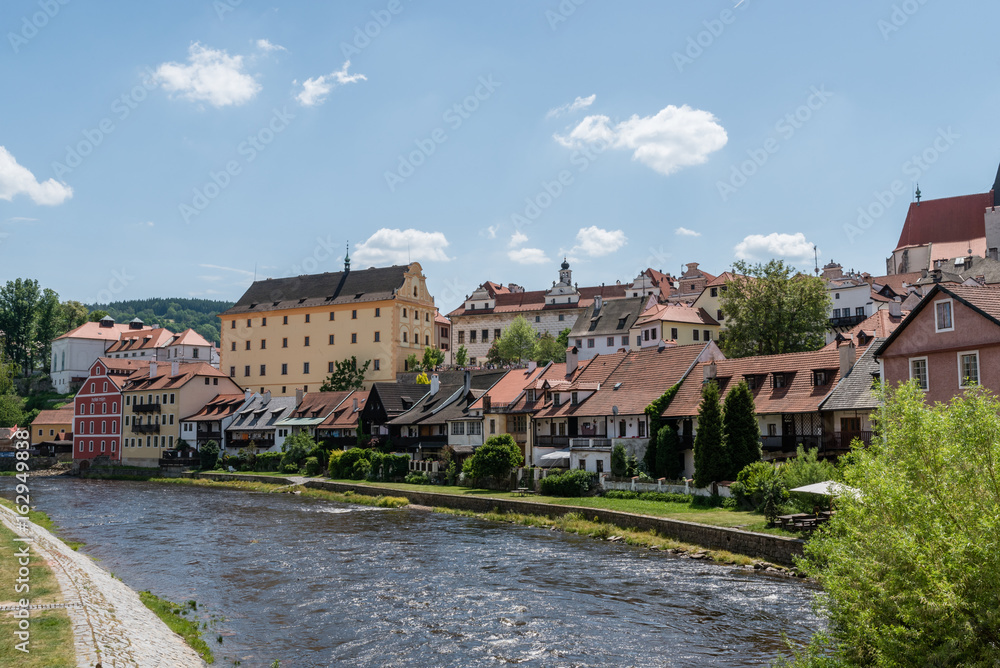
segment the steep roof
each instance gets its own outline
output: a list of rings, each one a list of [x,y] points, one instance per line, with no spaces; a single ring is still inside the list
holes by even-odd
[[[993,193],[982,193],[970,195],[928,200],[911,203],[897,245],[897,250],[909,246],[956,242],[968,243],[972,239],[985,238],[985,209],[993,205]]]
[[[871,281],[874,289],[874,285],[878,285],[884,287],[888,287],[894,294],[905,297],[907,290],[903,284],[911,285],[916,283],[922,276],[921,271],[906,273],[871,277]]]
[[[351,394],[353,390],[345,390],[341,391],[306,393],[291,416],[298,418],[326,418]]]
[[[876,357],[884,355],[891,345],[905,330],[908,325],[916,319],[920,312],[930,304],[938,293],[945,293],[979,314],[996,325],[1000,327],[1000,288],[985,286],[970,286],[950,285],[946,286],[939,283],[933,286],[914,308],[900,326],[896,328],[878,348],[875,353]]]
[[[106,354],[144,350],[152,350],[168,344],[176,336],[164,327],[155,329],[133,330],[122,333],[121,338],[110,345],[106,350]]]
[[[434,415],[450,404],[460,399],[463,385],[452,385],[442,384],[436,393],[432,394],[428,391],[421,399],[405,412],[388,421],[389,424],[398,425],[432,424],[443,423],[443,420],[435,419]]]
[[[757,414],[802,413],[817,411],[822,402],[839,380],[839,350],[822,350],[716,361],[716,381],[719,385],[721,398],[744,377],[751,376],[762,381],[753,391]],[[706,363],[702,363],[688,375],[664,413],[664,417],[692,417],[697,415],[700,401]],[[813,385],[812,370],[825,370],[828,374],[827,382],[822,385]],[[786,374],[784,387],[773,387],[773,377],[775,373]]]
[[[212,344],[192,328],[188,328],[179,334],[175,335],[173,339],[166,344],[167,346],[178,345],[211,346]]]
[[[374,382],[370,391],[377,395],[386,414],[389,419],[401,414],[411,407],[429,391],[429,385],[408,385],[385,382]]]
[[[653,298],[644,296],[603,301],[600,310],[595,314],[596,304],[592,302],[579,317],[570,333],[570,337],[579,336],[598,336],[628,334],[631,327],[639,317],[646,303]]]
[[[495,408],[504,407],[513,402],[521,396],[526,386],[541,376],[548,367],[537,367],[533,369],[512,369],[505,373],[503,377],[490,387],[484,394],[489,394],[491,406]],[[483,408],[483,402],[481,398],[469,407],[473,409]]]
[[[326,429],[345,428],[356,428],[358,424],[358,415],[363,409],[369,395],[369,390],[354,390],[319,426]],[[354,408],[354,401],[357,401],[357,409]]]
[[[879,309],[860,323],[856,325],[846,332],[841,334],[842,339],[854,342],[857,346],[860,342],[859,335],[863,332],[868,340],[865,344],[876,338],[883,340],[899,327],[910,312],[905,310],[900,316],[894,316],[886,309]],[[821,350],[831,350],[837,348],[838,342],[834,340],[825,346]]]
[[[495,306],[490,309],[466,309],[465,303],[448,314],[449,317],[468,315],[480,315],[494,313],[513,313],[525,311],[560,310],[583,308],[593,303],[593,298],[599,295],[608,300],[625,298],[627,285],[617,285],[586,287],[577,288],[580,295],[577,305],[564,303],[550,304],[546,302],[547,291],[543,290],[516,292],[497,293],[495,297]]]
[[[187,417],[181,418],[182,421],[217,421],[233,415],[245,401],[246,399],[244,394],[218,394],[195,413]]]
[[[149,378],[150,365],[130,376],[124,391],[137,391],[156,390],[181,387],[197,377],[208,377],[229,378],[229,376],[207,362],[179,364],[179,372],[176,376],[169,373],[171,367],[165,364],[159,364],[156,377]]]
[[[610,354],[598,355],[586,361],[586,367],[582,363],[568,384],[558,385],[551,389],[560,393],[570,393],[574,391],[596,390],[605,384],[614,371],[623,363],[629,353],[623,351]],[[557,407],[550,399],[536,411],[536,417],[543,418],[570,416],[578,414],[584,403],[572,404],[568,401],[561,402]]]
[[[601,386],[597,392],[583,402],[582,408],[574,414],[584,416],[600,416],[613,415],[615,406],[619,415],[641,415],[647,406],[689,373],[702,354],[711,353],[714,344],[710,342],[703,345],[673,346],[660,349],[654,347],[631,351]],[[715,349],[717,359],[723,356]]]
[[[875,357],[875,352],[884,340],[880,338],[874,341],[857,360],[846,376],[840,380],[821,405],[821,410],[840,410],[873,409],[878,407],[878,401],[873,390],[873,383],[879,372],[879,364]]]
[[[268,393],[263,396],[257,395],[250,404],[238,413],[236,418],[227,430],[240,431],[247,431],[273,429],[276,422],[290,415],[295,408],[296,402],[296,397],[271,397]]]
[[[225,311],[222,315],[240,314],[316,306],[371,302],[393,298],[395,291],[403,285],[405,274],[412,265],[395,265],[386,267],[308,275],[255,281],[233,307]]]
[[[62,408],[55,409],[41,410],[32,422],[31,425],[54,424],[72,424],[74,417],[74,407],[70,405]]]
[[[701,307],[697,308],[675,304],[656,304],[640,316],[635,322],[635,326],[641,326],[653,322],[673,322],[714,326],[719,326],[718,322],[713,318]]]
[[[151,327],[145,327],[141,330],[134,330],[130,329],[128,324],[115,324],[111,327],[101,327],[99,322],[87,322],[55,338],[55,340],[68,339],[90,339],[112,341],[117,341],[123,333],[132,332],[150,331]]]

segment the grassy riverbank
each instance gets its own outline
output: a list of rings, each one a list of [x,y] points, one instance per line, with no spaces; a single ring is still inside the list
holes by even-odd
[[[18,620],[13,617],[13,612],[0,612],[0,657],[5,668],[73,668],[76,664],[72,629],[68,615],[64,609],[30,610],[30,640],[27,654],[15,648],[20,641],[14,634],[18,627]],[[26,543],[14,542],[15,533],[0,523],[0,604],[9,605],[27,597],[32,605],[63,603],[61,591],[52,572],[34,549],[30,549],[31,554],[29,591],[21,593],[15,591],[20,566],[13,553]]]
[[[396,508],[408,505],[409,501],[405,497],[385,496],[371,496],[356,494],[350,491],[342,493],[323,490],[309,489],[299,485],[284,485],[252,481],[230,480],[216,480],[197,478],[149,478],[148,482],[178,485],[210,487],[222,487],[244,491],[264,493],[295,493],[310,498],[317,498],[339,502],[387,508]]]
[[[189,611],[196,609],[193,601],[189,602],[189,607],[185,608],[180,605],[159,597],[146,590],[137,592],[143,604],[152,611],[175,633],[181,636],[188,645],[199,654],[206,663],[210,664],[214,663],[214,657],[210,648],[203,639],[199,623],[186,617]]]

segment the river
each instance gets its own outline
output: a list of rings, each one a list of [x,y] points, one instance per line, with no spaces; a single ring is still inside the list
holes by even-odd
[[[32,503],[53,517],[62,538],[86,542],[81,549],[135,590],[147,589],[176,603],[196,599],[201,617],[222,617],[206,634],[219,666],[266,667],[278,660],[282,668],[331,666],[488,666],[510,664],[532,666],[765,666],[783,646],[781,633],[801,642],[820,625],[809,606],[816,590],[799,581],[766,577],[727,567],[557,532],[408,509],[378,509],[300,497],[158,483],[39,478],[31,481]],[[13,478],[0,478],[2,495],[12,497]]]

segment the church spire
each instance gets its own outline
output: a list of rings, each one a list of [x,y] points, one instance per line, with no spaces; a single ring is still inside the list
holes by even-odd
[[[344,263],[344,271],[349,273],[350,269],[350,265],[351,261],[349,255],[349,242],[347,242]]]

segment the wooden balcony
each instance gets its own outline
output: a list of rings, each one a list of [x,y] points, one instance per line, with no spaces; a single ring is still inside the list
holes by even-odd
[[[160,424],[132,424],[131,429],[132,433],[143,434],[158,434],[160,431]]]
[[[539,435],[535,437],[535,445],[541,447],[568,447],[570,444],[570,436]]]
[[[141,404],[132,404],[132,411],[135,413],[161,413],[161,403],[141,403]]]

